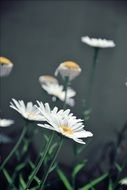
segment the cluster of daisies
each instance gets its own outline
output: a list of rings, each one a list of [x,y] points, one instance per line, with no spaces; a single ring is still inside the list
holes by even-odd
[[[72,113],[71,114],[69,109],[65,110],[61,109],[62,110],[58,110],[57,106],[53,108],[55,109],[51,109],[48,103],[44,104],[41,102],[37,101],[37,105],[33,105],[33,103],[29,102],[25,105],[23,101],[22,100],[18,101],[14,99],[13,98],[11,104],[10,102],[10,107],[14,109],[18,112],[26,119],[30,121],[38,121],[38,126],[53,130],[65,136],[70,138],[79,143],[80,143],[84,144],[85,142],[81,139],[83,138],[90,137],[93,135],[91,132],[84,130],[83,120],[79,119],[77,119]],[[52,96],[54,102],[57,98],[58,99],[64,102],[66,96],[66,104],[73,106],[75,105],[74,97],[76,93],[70,86],[65,90],[63,85],[60,85],[56,77],[59,73],[61,75],[63,79],[68,78],[69,83],[71,81],[81,73],[81,69],[80,67],[76,62],[72,61],[65,61],[59,65],[55,72],[55,76],[45,75],[40,76],[39,79],[41,86],[48,94]],[[114,47],[115,43],[114,42],[110,40],[90,38],[87,36],[81,38],[81,41],[92,47],[97,48],[103,48]],[[7,76],[9,75],[13,67],[13,64],[8,58],[4,57],[0,57],[0,77]],[[14,121],[5,119],[0,119],[0,125],[1,127],[5,127],[10,125],[14,123]]]
[[[43,75],[39,77],[39,81],[41,85],[41,86],[48,94],[52,96],[52,100],[55,101],[57,99],[58,99],[64,102],[65,98],[65,94],[66,96],[66,104],[71,105],[69,106],[74,106],[75,104],[74,96],[76,95],[76,92],[70,87],[67,88],[65,93],[65,91],[64,86],[59,84],[58,80],[53,76],[47,75]],[[69,82],[79,75],[81,73],[81,69],[79,65],[76,62],[72,61],[66,61],[62,63],[58,67],[55,72],[55,76],[57,76],[59,72],[62,77],[64,81],[67,76]]]
[[[37,121],[40,123],[36,124],[41,127],[56,131],[57,132],[69,138],[70,138],[79,143],[85,144],[85,142],[81,139],[84,138],[93,136],[93,134],[91,132],[84,130],[83,120],[79,119],[77,119],[71,112],[70,114],[70,109],[64,110],[63,109],[59,110],[57,109],[59,108],[55,107],[52,110],[50,107],[48,103],[43,104],[42,102],[37,101],[37,105],[33,105],[32,102],[29,102],[25,105],[23,101],[17,101],[14,99],[13,98],[11,104],[10,102],[10,107],[14,109],[18,112],[26,119],[32,121]]]

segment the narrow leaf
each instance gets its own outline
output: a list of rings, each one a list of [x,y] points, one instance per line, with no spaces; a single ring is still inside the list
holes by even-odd
[[[21,174],[19,177],[19,181],[23,189],[27,188],[26,187],[26,184]]]
[[[77,164],[74,168],[72,173],[72,177],[75,178],[78,173],[82,170],[86,163],[85,162],[83,163]]]
[[[117,163],[115,163],[116,169],[117,167],[118,172],[121,172],[122,171],[122,167]]]
[[[46,141],[47,143],[49,141],[49,137],[45,134],[44,133],[44,138]]]
[[[109,190],[113,190],[113,187],[111,179],[109,182],[108,189]]]
[[[53,153],[53,151],[57,145],[57,143],[54,143],[50,148],[48,153],[51,154]]]
[[[35,164],[30,160],[28,162],[31,168],[34,169],[35,168]]]
[[[97,178],[92,181],[83,187],[79,189],[81,190],[88,190],[101,182],[109,175],[106,173]]]
[[[10,175],[6,169],[3,169],[3,172],[9,184],[13,184],[13,182]]]
[[[57,167],[57,163],[55,163],[52,167],[49,172],[50,173]]]
[[[25,163],[22,163],[18,165],[15,169],[16,171],[20,171],[21,170],[25,167]]]
[[[70,183],[65,175],[61,169],[57,169],[57,172],[59,177],[63,183],[67,190],[73,190],[73,189]]]

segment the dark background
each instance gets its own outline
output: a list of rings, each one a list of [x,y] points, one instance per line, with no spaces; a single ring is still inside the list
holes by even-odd
[[[0,47],[1,55],[10,58],[14,64],[13,70],[9,77],[5,78],[2,78],[1,84],[0,101],[3,118],[11,118],[15,120],[15,126],[3,130],[6,134],[19,133],[23,123],[21,117],[14,111],[9,108],[9,103],[11,98],[22,99],[25,101],[33,101],[40,100],[44,102],[51,102],[51,97],[47,96],[41,88],[38,82],[38,77],[43,74],[53,74],[57,66],[62,62],[66,60],[72,60],[77,62],[82,68],[82,72],[79,77],[72,81],[72,87],[77,91],[76,102],[76,106],[70,109],[76,114],[81,117],[83,108],[82,101],[84,98],[86,90],[87,79],[91,68],[93,55],[93,49],[82,43],[81,42],[81,36],[99,37],[114,40],[116,44],[116,48],[106,49],[101,50],[99,56],[99,62],[96,68],[95,77],[92,94],[92,100],[91,104],[93,108],[91,119],[87,128],[93,132],[94,136],[82,156],[88,157],[90,161],[95,159],[103,144],[109,140],[115,138],[114,130],[116,129],[120,130],[127,120],[127,87],[124,85],[127,80],[127,9],[127,1],[40,1],[25,1],[2,1],[0,10],[1,20],[0,27],[1,31],[0,36]],[[60,156],[61,161],[70,165],[74,158],[71,144],[74,143],[67,138]],[[36,149],[41,144],[42,134],[48,130],[39,129],[40,133],[34,139]],[[59,104],[59,108],[61,108],[63,104]],[[93,151],[97,153],[93,157]]]

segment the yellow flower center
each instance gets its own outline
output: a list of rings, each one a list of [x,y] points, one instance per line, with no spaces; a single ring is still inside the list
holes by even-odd
[[[10,64],[11,62],[8,58],[4,57],[1,56],[0,59],[0,64]]]
[[[80,69],[79,65],[76,63],[72,61],[67,61],[63,63],[63,66],[69,69]]]
[[[28,119],[29,118],[35,118],[36,114],[32,112],[27,112]]]
[[[61,125],[60,128],[61,128],[61,132],[65,135],[73,135],[74,131],[73,133],[73,129],[65,125]]]

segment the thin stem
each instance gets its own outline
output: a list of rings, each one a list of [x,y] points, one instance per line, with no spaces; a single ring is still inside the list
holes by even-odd
[[[86,98],[86,107],[85,105],[86,109],[85,110],[89,109],[90,107],[91,94],[93,83],[93,81],[95,73],[95,69],[97,64],[97,60],[98,56],[99,48],[94,48],[94,54],[93,58],[92,71],[91,71],[89,80],[88,84],[88,88]]]
[[[41,166],[47,154],[52,141],[55,133],[53,132],[55,131],[53,131],[48,143],[47,143],[44,153],[42,151],[43,155],[39,161],[35,168],[30,176],[30,178],[26,186],[26,190],[28,189],[32,182],[34,178]]]
[[[25,135],[27,130],[26,125],[23,129],[21,134],[20,137],[15,145],[9,154],[3,162],[0,168],[0,172],[1,171],[10,159],[16,151],[21,143]]]
[[[59,153],[63,143],[63,136],[61,136],[61,140],[59,146],[53,159],[48,169],[48,170],[44,176],[40,187],[40,190],[43,190],[44,189],[44,185],[47,179],[49,173],[53,165],[54,164],[57,157]]]
[[[64,88],[65,92],[65,97],[63,107],[64,110],[66,107],[67,93],[68,88],[69,84],[69,77],[66,77],[65,80],[65,84]]]

